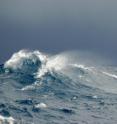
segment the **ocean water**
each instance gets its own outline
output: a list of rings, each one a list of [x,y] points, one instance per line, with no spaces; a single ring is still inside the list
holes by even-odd
[[[61,53],[57,55],[52,55],[36,51],[22,50],[13,54],[11,58],[2,65],[0,65],[0,124],[117,124],[117,67],[113,65],[104,64],[97,64],[97,60],[93,59],[94,57],[86,59],[85,56],[83,60],[81,55],[76,54],[74,58],[70,53]]]

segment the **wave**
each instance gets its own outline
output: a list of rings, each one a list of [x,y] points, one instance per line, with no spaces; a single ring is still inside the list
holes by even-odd
[[[79,81],[82,84],[84,84],[91,87],[98,88],[107,92],[117,93],[117,85],[116,80],[117,82],[117,77],[113,68],[109,69],[114,72],[113,73],[112,75],[109,71],[108,73],[108,66],[104,66],[100,67],[97,65],[92,64],[92,65],[88,66],[88,64],[82,64],[85,60],[81,63],[81,61],[76,60],[71,56],[70,56],[69,52],[67,53],[63,53],[56,55],[50,55],[42,53],[38,51],[21,50],[13,55],[4,65],[4,69],[8,72],[20,73],[20,77],[21,75],[23,80],[30,79],[31,83],[32,84],[27,85],[28,83],[22,89],[22,90],[26,90],[33,89],[37,86],[43,85],[42,84],[44,79],[46,78],[47,81],[47,75],[53,76],[62,75],[66,76],[74,82],[74,86],[75,84],[76,86]],[[58,76],[59,79],[62,76]],[[18,78],[21,80],[21,77]],[[29,76],[29,77],[27,76],[28,74]],[[33,78],[28,78],[31,77]]]

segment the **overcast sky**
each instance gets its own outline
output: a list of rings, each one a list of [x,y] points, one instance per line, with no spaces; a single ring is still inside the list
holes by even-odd
[[[58,53],[62,51],[71,50],[88,50],[97,52],[101,54],[105,54],[109,57],[112,57],[116,59],[117,49],[117,0],[0,0],[0,63],[5,61],[15,52],[21,49],[26,48],[33,49],[37,49],[41,51],[53,53]]]

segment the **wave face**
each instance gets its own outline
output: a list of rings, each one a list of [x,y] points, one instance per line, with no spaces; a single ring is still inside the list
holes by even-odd
[[[117,68],[114,66],[107,66],[106,64],[102,66],[97,65],[94,61],[93,65],[92,62],[93,58],[87,59],[91,60],[91,64],[87,62],[86,58],[82,59],[82,55],[78,55],[78,53],[74,56],[68,52],[61,53],[57,55],[50,55],[36,51],[22,50],[12,55],[13,56],[1,66],[0,64],[0,123],[4,124],[8,123],[9,124],[62,124],[92,124],[97,123],[102,124],[107,123],[116,124],[117,120],[116,118],[117,112],[116,107],[117,109],[117,103],[116,105],[117,99]]]

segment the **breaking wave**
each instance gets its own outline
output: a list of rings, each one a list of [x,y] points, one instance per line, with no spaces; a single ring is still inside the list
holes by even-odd
[[[73,57],[66,53],[62,53],[57,55],[49,55],[42,53],[38,51],[34,51],[22,50],[12,55],[14,56],[12,56],[4,65],[4,67],[7,71],[12,72],[18,73],[19,72],[23,73],[25,75],[31,75],[34,79],[35,80],[31,86],[29,85],[23,88],[23,90],[25,89],[29,89],[34,87],[32,85],[38,85],[38,82],[41,82],[41,80],[48,72],[50,75],[54,75],[54,73],[62,74],[69,77],[71,79],[76,83],[80,81],[81,82],[86,85],[104,90],[107,92],[117,93],[117,82],[116,84],[117,78],[116,71],[111,68],[110,68],[107,66],[99,67],[98,65],[90,66],[82,64],[80,64],[81,62],[75,60],[75,64],[73,58]]]

